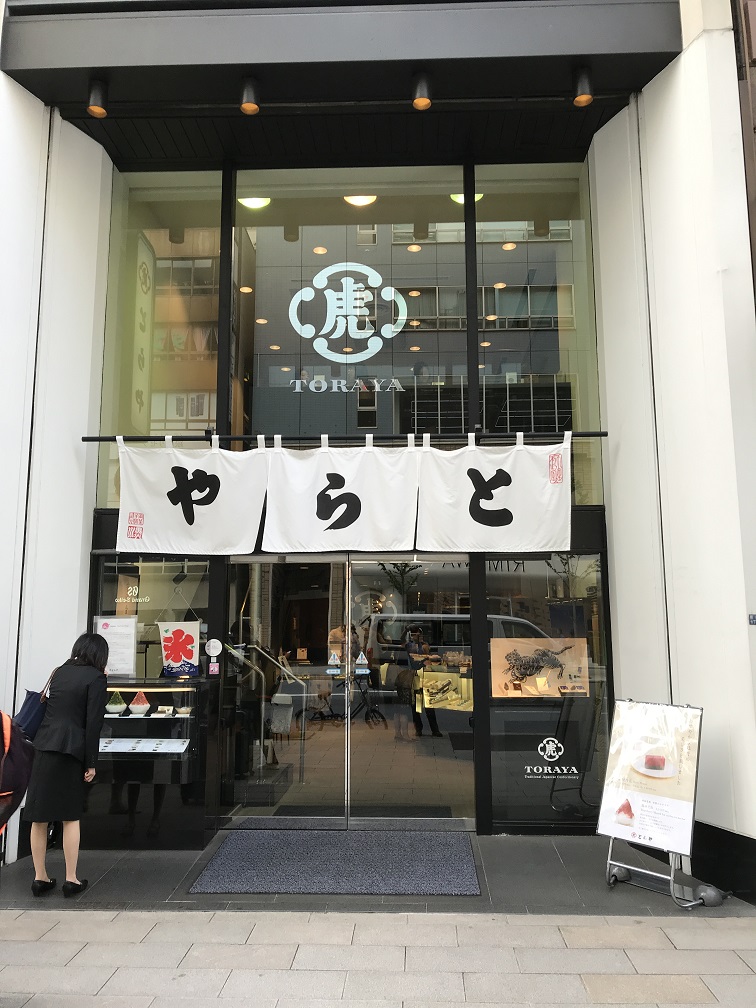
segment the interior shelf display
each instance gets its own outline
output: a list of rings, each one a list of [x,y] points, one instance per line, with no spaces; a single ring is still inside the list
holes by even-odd
[[[206,727],[209,696],[216,684],[200,678],[189,680],[148,679],[115,681],[109,676],[105,717],[100,739],[96,784],[88,795],[87,840],[93,847],[199,848],[203,846],[206,764]]]

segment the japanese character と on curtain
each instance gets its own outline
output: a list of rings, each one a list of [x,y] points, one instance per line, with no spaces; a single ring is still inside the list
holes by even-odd
[[[517,434],[517,443],[511,447],[478,447],[471,433],[466,447],[450,451],[433,449],[426,434],[420,454],[420,481],[416,549],[432,551],[507,552],[515,553],[569,551],[571,535],[571,432],[566,432],[562,444],[524,446],[522,434]]]

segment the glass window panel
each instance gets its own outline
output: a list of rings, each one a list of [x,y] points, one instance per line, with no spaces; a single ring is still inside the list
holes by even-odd
[[[208,288],[213,286],[214,280],[214,259],[199,259],[194,261],[193,284],[194,288]]]
[[[219,172],[153,173],[114,173],[101,414],[101,434],[175,434],[215,424],[218,307],[217,266],[220,253],[220,211],[221,177]],[[102,445],[98,479],[98,506],[118,505],[118,469],[116,445]]]
[[[487,558],[488,613],[501,613],[499,623],[489,615],[492,705],[491,716],[492,735],[491,758],[494,822],[502,824],[595,823],[604,775],[608,737],[608,665],[601,561],[598,555],[553,554],[547,557]],[[558,740],[554,752],[543,747],[547,737]]]
[[[481,400],[485,430],[507,433],[519,431],[601,430],[588,189],[586,166],[573,164],[525,165],[477,166],[475,187],[484,197],[476,204],[477,226],[478,279],[485,293],[485,314],[479,323],[480,346]],[[575,441],[573,448],[573,497],[575,504],[595,504],[603,501],[600,441]]]
[[[235,289],[249,292],[237,298],[233,321],[235,361],[233,396],[244,404],[232,408],[236,434],[260,431],[308,435],[319,432],[347,435],[369,426],[379,434],[431,431],[462,434],[465,428],[466,350],[459,333],[465,326],[464,209],[448,197],[461,190],[461,168],[413,168],[244,172],[238,173],[235,234]],[[360,377],[376,378],[382,386],[375,396],[375,417],[362,416],[356,402]],[[343,196],[372,194],[377,198],[363,207],[351,205]],[[459,376],[456,383],[432,384],[449,371]],[[328,393],[317,391],[325,382]],[[342,268],[352,262],[360,268]]]

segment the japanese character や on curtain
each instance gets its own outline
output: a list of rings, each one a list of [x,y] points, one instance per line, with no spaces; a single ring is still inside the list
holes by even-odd
[[[267,484],[268,457],[264,447],[242,453],[219,449],[217,437],[213,437],[211,449],[177,450],[168,436],[164,444],[151,448],[128,448],[118,437],[120,472],[120,507],[116,547],[118,551],[134,553],[209,554],[233,554],[253,552],[257,540]]]

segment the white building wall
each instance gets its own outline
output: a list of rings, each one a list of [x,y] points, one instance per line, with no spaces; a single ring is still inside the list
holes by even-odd
[[[4,410],[4,437],[6,456],[0,500],[0,526],[3,530],[2,575],[0,591],[0,708],[12,712],[18,632],[33,389],[46,174],[49,114],[44,105],[9,78],[0,73],[0,219],[3,229],[3,240],[0,244],[0,300],[3,310],[3,365],[0,369],[0,395]]]
[[[18,695],[26,688],[40,688],[50,671],[69,655],[73,640],[87,628],[88,579],[96,485],[97,448],[81,444],[81,435],[98,432],[107,269],[112,165],[102,148],[53,112],[50,134],[49,173],[45,218],[28,507],[19,654]],[[32,330],[37,326],[37,310],[32,313]]]
[[[685,51],[643,91],[636,108],[630,107],[596,136],[591,153],[599,290],[598,308],[606,425],[610,436],[605,466],[613,603],[613,640],[619,680],[618,694],[646,700],[664,700],[665,635],[668,641],[671,700],[704,707],[697,819],[756,838],[756,804],[747,754],[756,747],[756,711],[754,707],[754,628],[748,628],[748,613],[756,611],[756,551],[752,515],[756,481],[751,454],[756,435],[756,339],[739,108],[732,32],[707,26],[721,11],[716,4],[688,5],[699,18],[697,32],[684,17]],[[644,259],[649,283],[644,292]]]
[[[25,525],[41,261],[49,123],[49,109],[4,74],[0,73],[0,219],[4,231],[0,250],[0,300],[3,310],[3,365],[0,369],[0,399],[4,406],[5,460],[0,508],[0,526],[3,530],[2,575],[0,586],[0,709],[13,713],[17,666],[17,647],[20,617]],[[7,829],[7,850],[16,850],[17,816]],[[0,34],[4,3],[0,2]]]

